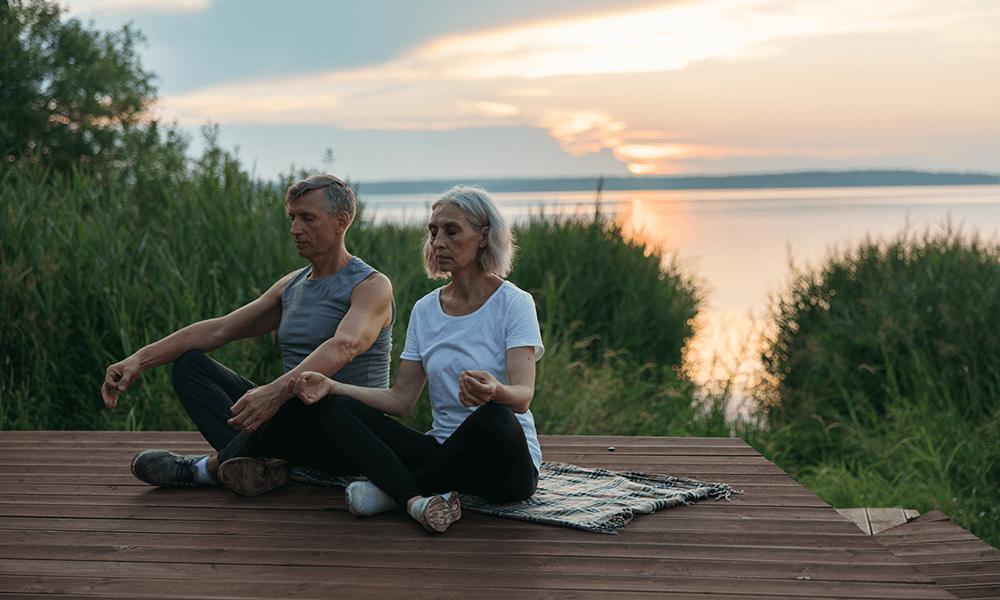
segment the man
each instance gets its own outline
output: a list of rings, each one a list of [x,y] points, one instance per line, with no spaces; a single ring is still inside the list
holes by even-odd
[[[145,347],[108,368],[102,392],[106,407],[114,408],[121,393],[146,370],[172,362],[171,382],[183,406],[217,453],[204,456],[182,456],[163,450],[147,450],[134,457],[132,473],[152,486],[191,487],[221,483],[240,494],[255,495],[284,484],[290,475],[290,463],[343,473],[352,467],[337,455],[320,419],[327,404],[306,405],[288,393],[288,382],[304,371],[317,371],[339,381],[370,387],[388,387],[391,329],[395,314],[390,280],[347,252],[344,235],[354,219],[356,202],[350,187],[332,175],[315,175],[288,188],[285,206],[292,223],[290,232],[300,255],[310,260],[310,265],[285,276],[260,297],[225,316],[197,322]],[[264,334],[276,331],[282,351],[285,374],[260,387],[204,355],[233,341]]]

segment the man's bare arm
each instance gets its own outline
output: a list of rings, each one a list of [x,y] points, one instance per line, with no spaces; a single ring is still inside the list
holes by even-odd
[[[373,345],[380,331],[392,323],[392,286],[388,278],[380,273],[374,273],[354,288],[350,298],[351,306],[338,327],[334,337],[323,343],[300,363],[297,367],[268,384],[248,391],[232,408],[234,416],[228,423],[238,430],[250,433],[276,413],[279,408],[293,396],[289,391],[289,381],[294,381],[301,372],[312,371],[331,376]]]
[[[108,367],[101,391],[106,407],[115,408],[119,395],[145,371],[174,361],[188,350],[197,350],[208,353],[236,340],[258,336],[277,329],[281,314],[281,294],[294,272],[277,281],[265,294],[223,317],[200,321],[183,328],[164,338],[140,349],[124,360]]]

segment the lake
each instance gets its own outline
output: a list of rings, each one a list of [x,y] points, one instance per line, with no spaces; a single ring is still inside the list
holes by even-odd
[[[994,185],[945,186],[765,189],[604,191],[599,206],[602,215],[621,218],[629,234],[673,251],[687,268],[704,281],[710,294],[697,339],[693,342],[690,357],[702,364],[699,379],[710,381],[737,372],[750,375],[757,365],[745,348],[763,326],[769,295],[781,291],[790,273],[789,260],[800,266],[820,264],[833,248],[849,248],[866,237],[891,239],[907,228],[914,234],[943,227],[948,223],[966,233],[996,242],[1000,225],[1000,186]],[[539,215],[594,215],[596,192],[527,192],[492,194],[505,215],[514,223]],[[379,222],[387,221],[424,223],[436,194],[401,194],[397,195],[363,195],[366,218]]]

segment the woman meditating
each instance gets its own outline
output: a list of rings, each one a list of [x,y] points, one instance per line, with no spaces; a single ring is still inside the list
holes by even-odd
[[[433,205],[423,252],[425,269],[431,278],[451,277],[450,282],[419,300],[413,308],[394,384],[388,390],[344,385],[313,372],[302,373],[289,388],[309,405],[330,396],[337,409],[324,412],[324,426],[336,446],[370,481],[352,483],[347,490],[348,508],[357,516],[371,515],[400,506],[429,531],[442,532],[462,514],[457,493],[476,495],[495,502],[513,502],[530,498],[537,485],[541,454],[530,406],[534,391],[535,363],[544,352],[532,296],[503,279],[510,271],[515,248],[510,228],[487,193],[471,187],[454,187]],[[385,415],[403,416],[411,410],[428,380],[433,426],[425,435]]]

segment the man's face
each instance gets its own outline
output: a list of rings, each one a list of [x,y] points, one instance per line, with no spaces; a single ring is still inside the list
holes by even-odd
[[[338,244],[338,228],[337,221],[329,217],[322,207],[321,200],[323,189],[316,189],[308,192],[285,206],[291,221],[291,227],[290,232],[300,255],[310,260],[328,253]]]

